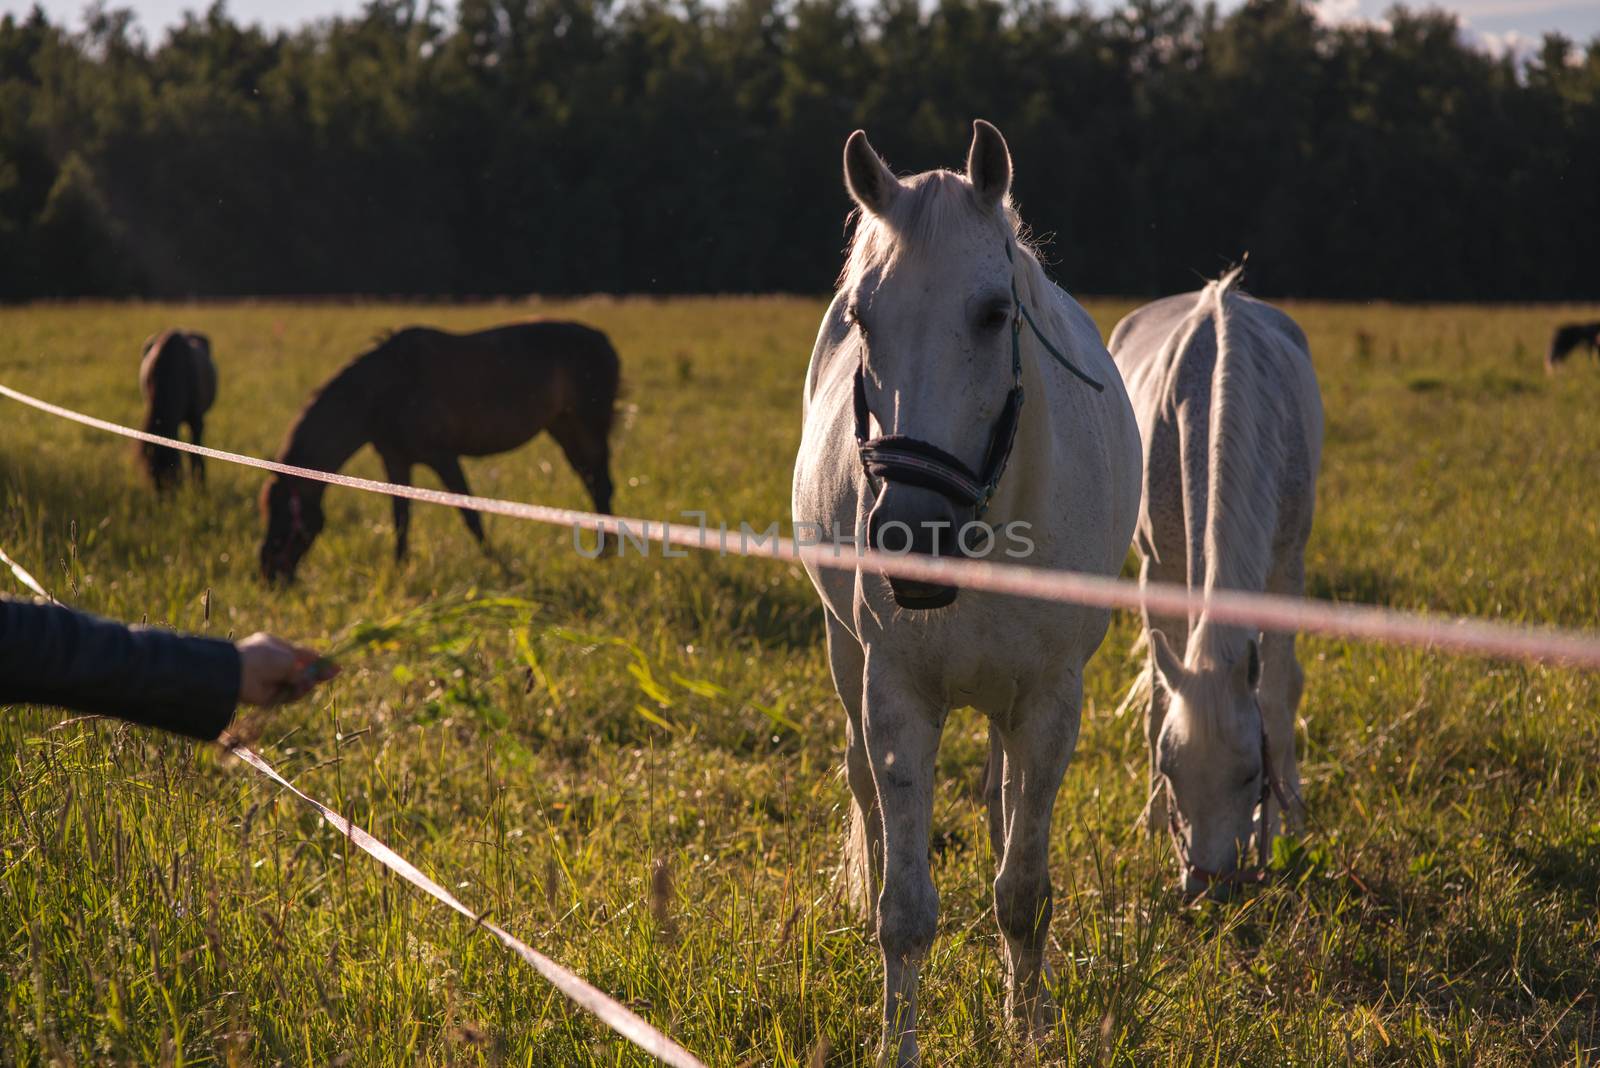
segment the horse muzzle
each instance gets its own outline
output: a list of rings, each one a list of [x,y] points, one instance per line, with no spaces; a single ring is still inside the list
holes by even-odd
[[[932,557],[965,555],[959,544],[959,532],[971,516],[959,518],[952,502],[940,493],[923,487],[891,482],[884,485],[868,517],[867,540],[870,548],[892,555],[921,554]],[[956,587],[926,583],[890,575],[888,580],[895,603],[903,609],[922,611],[946,607],[954,602],[959,591]]]

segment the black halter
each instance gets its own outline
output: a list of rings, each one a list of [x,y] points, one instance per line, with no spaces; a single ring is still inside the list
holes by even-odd
[[[996,491],[1014,445],[1024,399],[1020,337],[1025,322],[1052,357],[1073,374],[1099,392],[1105,387],[1079,369],[1048,341],[1019,297],[1013,276],[1011,283],[1014,311],[1011,327],[1012,387],[991,430],[981,473],[972,471],[963,461],[929,442],[899,434],[870,437],[870,410],[866,396],[864,363],[858,363],[854,383],[855,430],[860,458],[870,483],[878,480],[898,482],[936,491],[956,504],[973,508],[975,518],[982,518]],[[1005,247],[1008,262],[1013,260],[1009,242]]]

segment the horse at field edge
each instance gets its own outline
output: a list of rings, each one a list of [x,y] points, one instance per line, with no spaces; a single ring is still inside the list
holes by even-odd
[[[202,444],[204,417],[216,400],[217,376],[209,339],[203,334],[170,329],[148,337],[143,346],[138,381],[147,406],[142,428],[147,433],[172,438],[177,437],[181,426],[187,425],[193,444]],[[180,451],[167,446],[144,442],[139,447],[140,462],[158,493],[173,489],[183,480]],[[191,453],[190,464],[195,482],[204,484],[203,458]]]

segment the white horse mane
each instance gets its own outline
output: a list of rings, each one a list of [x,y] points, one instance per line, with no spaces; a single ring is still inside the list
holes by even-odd
[[[1067,328],[1053,299],[1046,298],[1050,284],[1039,262],[1039,248],[1016,209],[1009,193],[993,216],[980,209],[967,176],[944,168],[900,178],[901,188],[883,216],[856,208],[851,214],[853,232],[836,288],[850,291],[900,259],[937,253],[947,232],[963,221],[994,224],[996,240],[1010,242],[1019,292],[1037,321],[1059,339]]]
[[[1204,341],[1194,335],[1210,322],[1215,343],[1215,370],[1212,378],[1209,419],[1208,492],[1204,516],[1190,516],[1191,560],[1204,560],[1203,588],[1265,589],[1278,517],[1277,475],[1287,461],[1285,441],[1277,434],[1263,434],[1263,413],[1284,406],[1284,399],[1275,395],[1257,360],[1276,355],[1280,346],[1252,314],[1237,314],[1250,298],[1239,288],[1244,268],[1238,266],[1202,289],[1180,335],[1184,347]],[[1230,659],[1240,653],[1249,635],[1240,628],[1212,626],[1202,618],[1190,646],[1203,654]]]

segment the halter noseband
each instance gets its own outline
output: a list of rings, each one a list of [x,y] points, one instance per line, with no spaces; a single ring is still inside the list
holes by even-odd
[[[871,411],[866,397],[864,360],[858,362],[854,380],[855,433],[861,461],[870,485],[879,480],[905,483],[938,492],[956,504],[974,508],[975,519],[983,516],[998,487],[1013,448],[1024,399],[1020,337],[1025,322],[1049,354],[1074,375],[1100,393],[1105,387],[1077,367],[1046,338],[1019,296],[1013,274],[1010,285],[1014,308],[1011,326],[1012,387],[990,432],[982,472],[974,472],[963,461],[929,442],[899,434],[870,437]],[[1005,246],[1007,262],[1014,262],[1009,241]]]
[[[1270,861],[1269,813],[1268,802],[1275,798],[1286,813],[1291,809],[1286,788],[1273,772],[1265,720],[1262,716],[1260,744],[1262,783],[1257,803],[1259,811],[1259,830],[1258,834],[1259,866],[1253,870],[1240,868],[1224,873],[1200,867],[1192,862],[1178,823],[1175,800],[1169,780],[1162,778],[1168,794],[1168,827],[1186,875],[1208,887],[1218,884],[1258,884],[1264,882]],[[1258,716],[1261,707],[1257,701]]]
[[[281,570],[288,571],[293,563],[290,558],[291,548],[297,538],[309,541],[309,532],[304,523],[302,504],[297,486],[290,485],[288,489],[288,507],[290,518],[290,528],[288,534],[280,545],[274,557],[274,562]]]

